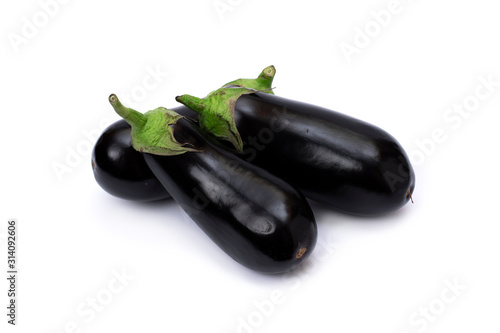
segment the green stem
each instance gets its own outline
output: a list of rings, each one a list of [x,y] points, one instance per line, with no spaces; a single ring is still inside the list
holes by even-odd
[[[131,126],[131,139],[132,147],[139,152],[148,153],[156,155],[169,156],[177,155],[189,152],[198,152],[199,150],[192,148],[186,143],[179,143],[174,136],[174,128],[170,125],[175,125],[179,119],[184,117],[173,111],[162,107],[149,111],[143,114],[139,112],[122,105],[116,95],[112,94],[108,99],[117,114],[127,121]]]
[[[212,92],[203,99],[188,95],[184,95],[176,97],[177,101],[185,105],[199,114],[199,123],[202,128],[219,139],[229,141],[240,153],[243,149],[243,145],[242,140],[235,123],[234,110],[237,101],[239,97],[245,94],[251,94],[257,91],[241,87],[224,87]]]
[[[242,140],[235,123],[234,109],[236,102],[241,95],[254,93],[257,91],[274,94],[271,87],[276,71],[275,66],[268,66],[254,79],[240,79],[229,82],[222,87],[210,93],[204,98],[200,98],[189,95],[176,96],[176,101],[180,102],[198,114],[200,127],[207,131],[219,139],[228,141],[232,143],[238,151],[242,151],[243,147]]]
[[[187,94],[175,97],[176,101],[188,107],[188,108],[201,115],[207,107],[207,104],[205,100],[191,95]]]
[[[256,79],[239,79],[229,82],[222,87],[232,86],[236,86],[248,88],[264,92],[271,94],[274,94],[272,90],[272,84],[276,71],[275,67],[271,65],[265,68],[259,75]]]
[[[114,93],[109,96],[109,101],[113,107],[116,113],[119,115],[133,127],[137,128],[141,128],[145,125],[146,121],[146,117],[141,113],[137,111],[130,108],[126,107],[120,102],[118,98]]]
[[[262,87],[267,87],[267,89],[271,89],[273,87],[271,87],[274,77],[276,73],[276,70],[274,66],[269,66],[264,69],[258,77],[257,80]]]

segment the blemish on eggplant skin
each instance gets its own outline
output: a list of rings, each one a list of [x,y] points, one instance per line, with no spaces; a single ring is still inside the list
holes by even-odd
[[[308,249],[304,247],[304,248],[299,249],[299,250],[296,256],[296,259],[300,259],[304,254],[306,251]]]

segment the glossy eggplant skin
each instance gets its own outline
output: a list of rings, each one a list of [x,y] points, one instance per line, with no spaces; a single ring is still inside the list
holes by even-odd
[[[235,122],[244,144],[244,149],[240,157],[256,165],[265,169],[296,186],[309,198],[342,212],[362,216],[376,216],[394,211],[406,204],[410,200],[415,184],[415,173],[404,150],[394,137],[376,126],[328,109],[264,93],[242,95],[237,101],[235,107]]]
[[[137,152],[131,145],[131,139],[130,135],[131,129],[130,125],[124,120],[119,120],[105,129],[95,144],[92,154],[92,165],[94,176],[98,184],[107,192],[116,197],[128,200],[139,201],[153,201],[170,198],[169,194],[149,169],[141,153]]]
[[[176,201],[207,235],[224,251],[235,260],[248,268],[265,273],[281,273],[294,268],[310,255],[315,245],[317,236],[317,228],[311,208],[303,195],[291,185],[264,170],[242,160],[225,150],[209,142],[209,138],[192,122],[184,118],[173,125],[175,138],[182,143],[188,143],[201,152],[190,152],[173,156],[163,156],[144,154],[144,159],[152,171]]]

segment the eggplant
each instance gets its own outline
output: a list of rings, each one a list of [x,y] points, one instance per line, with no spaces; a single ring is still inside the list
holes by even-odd
[[[273,173],[294,184],[309,198],[345,213],[363,216],[374,216],[390,213],[400,208],[410,201],[415,185],[415,174],[406,152],[397,140],[387,132],[378,127],[338,112],[312,105],[262,93],[241,96],[235,107],[236,125],[247,143],[241,157]]]
[[[400,208],[410,200],[415,186],[415,174],[407,155],[403,148],[394,137],[378,127],[338,112],[321,107],[249,89],[229,85],[214,91],[204,98],[198,98],[188,95],[179,96],[175,99],[199,114],[200,127],[205,128],[220,140],[229,142],[237,149],[232,151],[241,158],[272,173],[299,188],[308,198],[345,213],[362,216],[375,216],[390,213]]]
[[[91,162],[94,176],[100,187],[113,196],[123,199],[143,202],[160,200],[170,198],[171,196],[153,174],[145,162],[142,154],[138,152],[132,147],[130,134],[131,128],[129,124],[124,120],[119,120],[106,128],[98,139],[93,149]]]
[[[112,124],[106,128],[96,142],[92,152],[91,164],[95,178],[100,187],[110,194],[116,197],[132,201],[145,202],[156,201],[171,198],[170,195],[159,181],[149,169],[144,160],[143,154],[137,151],[132,147],[131,140],[131,127],[125,120],[121,119]],[[186,117],[197,117],[197,114],[185,106],[181,106],[171,109],[180,113]]]
[[[313,213],[305,197],[293,186],[266,171],[238,158],[231,153],[219,147],[192,121],[168,109],[160,108],[142,114],[123,106],[115,95],[110,95],[110,101],[116,112],[132,125],[131,136],[132,147],[144,154],[144,160],[156,177],[176,201],[205,233],[225,252],[236,261],[249,268],[263,273],[281,273],[294,268],[307,258],[314,248],[317,237],[317,228]]]

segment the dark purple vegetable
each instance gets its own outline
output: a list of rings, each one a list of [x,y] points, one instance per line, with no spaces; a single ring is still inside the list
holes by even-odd
[[[132,147],[131,140],[131,127],[125,120],[121,119],[112,124],[106,128],[97,141],[93,149],[91,162],[94,175],[97,182],[104,190],[116,197],[128,200],[145,202],[166,199],[171,197],[145,163],[143,155]],[[192,116],[198,116],[184,105],[171,109],[182,114],[187,117]]]
[[[239,263],[254,270],[267,273],[280,273],[294,268],[309,256],[315,245],[317,236],[317,229],[314,217],[310,207],[304,196],[290,184],[262,169],[240,159],[210,142],[210,138],[193,122],[170,110],[159,108],[142,114],[121,105],[115,95],[110,95],[110,101],[116,112],[132,125],[132,144],[136,150],[143,152],[145,161],[156,177],[177,202],[198,225],[218,246]]]
[[[152,201],[170,198],[168,193],[151,171],[144,160],[143,155],[131,147],[130,126],[125,120],[120,120],[107,127],[97,141],[92,152],[92,167],[95,179],[100,186],[106,191],[112,195],[122,199],[138,201]]]
[[[265,169],[296,186],[309,198],[346,213],[363,216],[371,216],[384,214],[397,210],[409,201],[415,185],[415,175],[405,151],[395,138],[380,128],[362,121],[328,109],[249,89],[231,86],[226,86],[210,93],[207,97],[201,99],[189,95],[177,96],[177,100],[198,113],[200,126],[221,140],[229,141],[237,150],[237,155],[253,164]]]
[[[397,210],[409,201],[415,185],[415,174],[405,151],[395,138],[378,127],[337,112],[316,106],[262,93],[241,96],[235,106],[235,117],[236,125],[246,143],[241,157],[275,174],[298,187],[309,198],[346,213],[367,216],[384,214]]]

